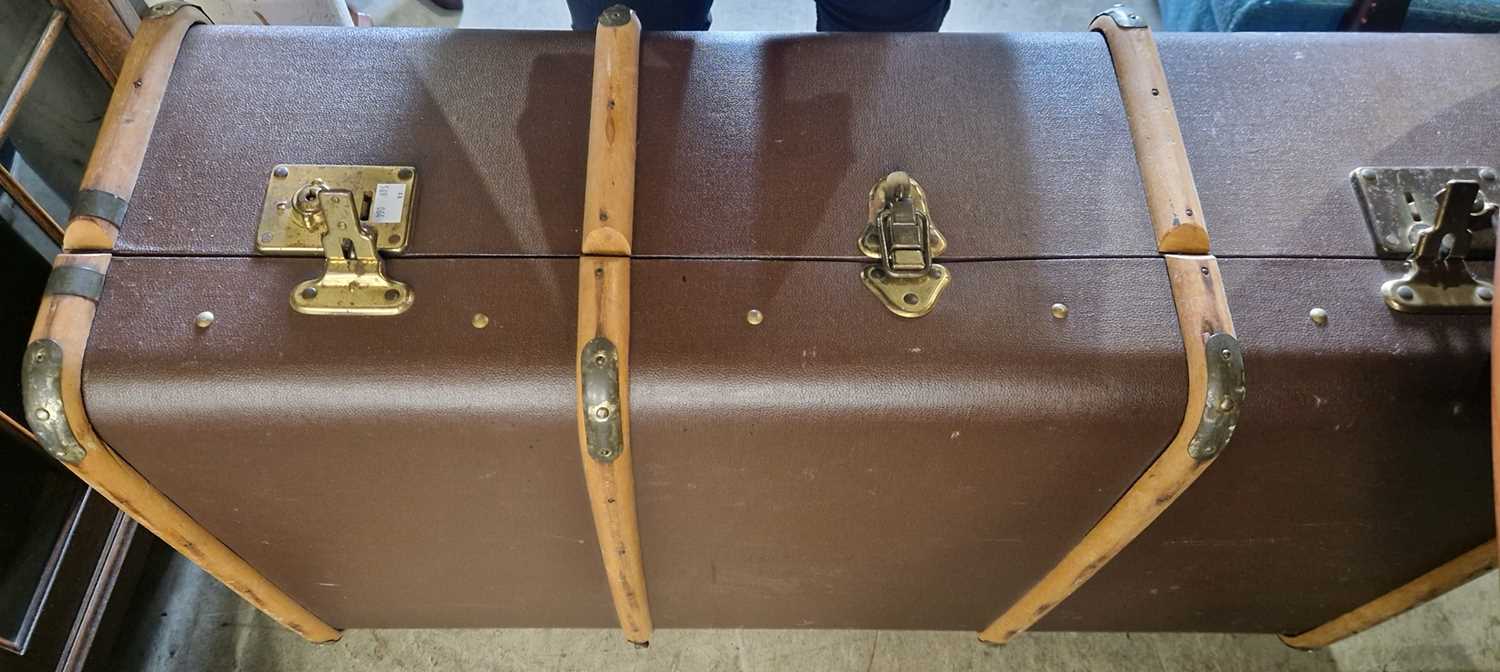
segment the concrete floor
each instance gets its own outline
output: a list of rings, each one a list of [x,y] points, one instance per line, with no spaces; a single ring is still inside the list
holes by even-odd
[[[616,630],[568,629],[454,630],[352,630],[337,644],[310,645],[252,609],[223,587],[176,554],[165,551],[151,560],[161,578],[142,585],[115,658],[118,672],[198,672],[204,670],[248,672],[378,672],[415,670],[688,671],[782,671],[1009,670],[1017,672],[1075,670],[1161,671],[1172,670],[1279,670],[1316,671],[1500,670],[1500,581],[1495,572],[1365,633],[1318,652],[1289,650],[1272,635],[1063,633],[1027,633],[1003,648],[980,645],[973,632],[724,630],[658,630],[649,649],[637,650],[623,641]]]
[[[1319,652],[1289,650],[1271,635],[1030,633],[1003,647],[982,646],[971,632],[687,630],[659,630],[649,650],[634,650],[614,630],[426,630],[350,631],[335,645],[310,645],[263,617],[176,554],[164,553],[153,560],[162,577],[144,586],[117,654],[120,672],[226,670],[261,672],[301,670],[380,672],[390,670],[826,670],[1097,670],[1500,670],[1500,580],[1492,573],[1373,630]],[[440,11],[420,0],[355,0],[351,4],[372,15],[378,25],[400,25],[566,29],[569,17],[562,1],[470,0],[463,14]],[[948,31],[1081,30],[1108,0],[1056,0],[1046,3],[956,0],[944,28]],[[721,0],[714,10],[715,30],[810,31],[815,19],[811,0]],[[1155,24],[1156,8],[1143,1],[1139,9]]]

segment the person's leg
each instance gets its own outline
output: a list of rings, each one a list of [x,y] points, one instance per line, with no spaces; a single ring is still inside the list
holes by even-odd
[[[636,12],[644,30],[678,30],[699,31],[708,30],[711,22],[710,11],[713,0],[566,0],[571,14],[573,31],[593,31],[600,13],[614,4],[625,4]]]
[[[817,7],[817,30],[827,32],[935,32],[939,30],[950,5],[950,0],[815,0]]]

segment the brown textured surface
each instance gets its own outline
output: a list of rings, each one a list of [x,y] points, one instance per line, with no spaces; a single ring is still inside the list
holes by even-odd
[[[1220,256],[1246,255],[1372,257],[1374,247],[1347,178],[1359,166],[1495,165],[1500,162],[1500,134],[1493,132],[1493,110],[1500,108],[1500,36],[1325,33],[1254,34],[1160,33],[1156,37],[1207,220],[1214,253]]]
[[[1378,284],[1400,271],[1400,263],[1362,260],[1304,261],[1231,259],[1220,261],[1237,329],[1244,342],[1249,391],[1239,428],[1224,455],[1132,545],[1040,624],[1039,629],[1302,632],[1363,604],[1460,555],[1494,535],[1488,426],[1489,316],[1416,316],[1391,313],[1379,299]],[[1317,328],[1306,315],[1316,305],[1329,311],[1328,326]]]
[[[1183,363],[1160,260],[955,262],[955,281],[931,317],[905,322],[883,311],[842,262],[635,261],[633,417],[647,578],[660,626],[977,628],[999,613],[1075,541],[1169,439],[1181,416]],[[123,258],[113,265],[84,370],[93,424],[131,463],[275,581],[337,626],[610,625],[610,611],[576,463],[572,369],[576,260],[402,259],[389,266],[419,292],[410,314],[373,321],[292,315],[284,291],[316,270],[315,260]],[[849,257],[872,181],[894,167],[910,170],[925,186],[954,258],[1151,254],[1154,244],[1109,62],[1098,35],[853,36],[649,35],[643,47],[636,252],[654,255]],[[1249,406],[1229,452],[1138,541],[1039,627],[1078,629],[1298,631],[1347,611],[1458,555],[1493,533],[1484,397],[1485,318],[1395,316],[1378,300],[1378,283],[1397,269],[1379,260],[1221,261],[1249,371]],[[590,42],[574,34],[203,27],[191,31],[120,242],[124,254],[247,255],[267,171],[276,161],[414,163],[420,172],[412,255],[577,254]],[[1159,35],[1160,46],[1218,255],[1372,257],[1346,175],[1357,164],[1494,164],[1499,140],[1479,121],[1500,95],[1494,36]],[[303,112],[284,91],[310,61],[356,89]],[[928,383],[904,384],[894,363],[906,356]],[[885,83],[904,77],[918,88],[895,103]],[[220,316],[206,333],[190,325],[203,308]],[[1321,331],[1306,318],[1314,304],[1331,312]],[[1074,311],[1054,322],[1045,307],[1061,299]],[[467,326],[475,310],[491,315],[486,331]],[[752,306],[768,316],[753,330],[743,320]],[[1444,423],[1430,439],[1420,421]]]
[[[779,36],[710,33],[692,36],[650,33],[642,42],[635,248],[642,255],[854,257],[871,186],[890,171],[903,168],[927,186],[935,220],[950,240],[949,258],[1151,254],[1154,246],[1119,97],[1102,39],[1088,34]],[[269,171],[278,162],[407,164],[418,169],[417,220],[408,254],[576,254],[579,248],[592,44],[589,34],[490,31],[352,30],[211,26],[194,29],[186,40],[118,249],[147,253],[248,254]],[[311,108],[291,93],[310,63],[319,63],[319,77],[351,87]],[[1042,221],[1067,222],[1081,231],[1068,245],[1058,245]],[[904,81],[913,89],[893,99],[889,82]],[[938,64],[973,81],[960,87]]]
[[[633,263],[632,424],[647,580],[659,626],[974,628],[1033,581],[1094,522],[1177,429],[1186,376],[1159,259],[959,263],[942,305],[920,321],[894,317],[858,283],[855,263],[640,261]],[[396,318],[336,319],[292,314],[282,290],[245,294],[245,283],[288,288],[316,268],[309,260],[119,258],[112,267],[86,366],[85,392],[95,427],[121,455],[266,575],[336,626],[609,626],[611,614],[577,462],[572,379],[576,267],[574,260],[396,260],[389,269],[418,292],[412,310]],[[1047,306],[1060,299],[1071,305],[1068,321],[1053,320]],[[219,319],[200,333],[191,318],[206,308]],[[765,323],[752,329],[743,318],[751,306],[764,311]],[[484,331],[468,325],[477,310],[492,318]]]

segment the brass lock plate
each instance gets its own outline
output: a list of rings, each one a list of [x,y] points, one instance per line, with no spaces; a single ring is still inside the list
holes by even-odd
[[[1478,203],[1500,203],[1500,175],[1495,168],[1484,166],[1462,167],[1358,167],[1350,173],[1350,180],[1374,242],[1377,255],[1383,258],[1402,259],[1412,254],[1421,233],[1437,225],[1438,193],[1445,189],[1449,180],[1471,180],[1480,184]],[[1474,231],[1470,244],[1469,257],[1492,257],[1495,250],[1495,230]]]
[[[347,190],[353,194],[358,218],[371,235],[379,252],[398,253],[404,250],[409,240],[415,196],[415,168],[407,166],[328,165],[318,164],[281,164],[274,167],[270,176],[256,235],[256,249],[259,253],[316,256],[324,252],[323,235],[310,215],[318,207],[318,192],[324,189]]]

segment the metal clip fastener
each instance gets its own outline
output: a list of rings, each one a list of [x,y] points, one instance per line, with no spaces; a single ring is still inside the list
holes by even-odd
[[[862,272],[863,283],[894,313],[903,317],[922,317],[933,309],[940,293],[951,281],[949,270],[933,261],[946,250],[946,240],[931,222],[925,194],[919,184],[904,172],[896,171],[875,185],[870,194],[870,217],[858,242],[859,249],[865,256],[879,260],[878,264],[865,267]]]
[[[1500,206],[1486,201],[1480,194],[1480,183],[1475,180],[1449,180],[1436,197],[1438,203],[1432,226],[1418,231],[1405,276],[1385,282],[1380,291],[1390,309],[1402,312],[1489,312],[1494,299],[1494,289],[1491,283],[1476,277],[1469,270],[1465,261],[1470,250],[1474,231],[1493,228],[1493,221]]]
[[[587,450],[593,459],[605,463],[613,462],[623,451],[623,436],[618,367],[618,353],[614,343],[602,336],[598,336],[586,343],[580,354],[580,375]]]
[[[1205,342],[1205,362],[1207,371],[1205,407],[1197,429],[1187,448],[1189,455],[1196,460],[1206,460],[1217,456],[1229,442],[1237,425],[1246,394],[1246,385],[1242,350],[1238,341],[1233,335],[1221,332],[1212,334]]]
[[[361,222],[355,209],[353,193],[347,190],[322,189],[311,193],[297,205],[320,232],[326,264],[321,277],[298,284],[291,296],[291,305],[298,312],[309,314],[374,315],[394,315],[404,312],[413,302],[413,293],[406,284],[386,277],[382,260],[376,250],[375,234]]]

